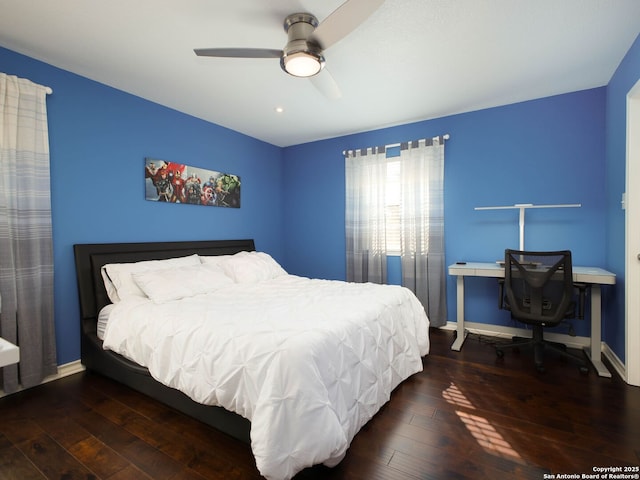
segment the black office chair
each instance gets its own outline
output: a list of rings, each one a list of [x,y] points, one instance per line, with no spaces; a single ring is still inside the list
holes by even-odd
[[[534,349],[535,365],[538,371],[543,372],[543,352],[546,347],[551,348],[559,352],[564,356],[572,358],[580,362],[580,371],[587,374],[588,368],[584,359],[567,351],[565,345],[544,340],[543,335],[543,328],[557,326],[566,319],[576,317],[575,289],[573,280],[571,251],[535,252],[506,249],[505,254],[505,266],[504,293],[501,291],[501,308],[511,311],[511,318],[532,326],[532,338],[514,338],[513,343],[495,346],[498,357],[503,357],[505,349],[527,345],[533,345]],[[579,314],[582,315],[584,298],[584,285],[578,285],[580,292]]]

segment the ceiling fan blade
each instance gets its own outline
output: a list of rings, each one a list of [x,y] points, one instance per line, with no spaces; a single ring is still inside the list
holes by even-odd
[[[205,48],[201,49],[194,49],[195,54],[199,56],[237,58],[280,58],[282,55],[282,50],[268,49],[240,48]]]
[[[312,34],[312,38],[324,49],[326,49],[333,45],[353,31],[384,3],[384,0],[347,0],[324,20],[318,26]]]
[[[309,78],[315,87],[327,98],[331,100],[338,100],[342,95],[340,90],[338,86],[333,77],[325,67],[320,73]]]

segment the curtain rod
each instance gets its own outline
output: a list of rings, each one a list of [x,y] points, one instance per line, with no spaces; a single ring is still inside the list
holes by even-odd
[[[383,148],[387,149],[388,148],[400,147],[403,143],[396,143],[392,144],[388,144],[383,146]],[[443,140],[449,140],[451,135],[447,133],[442,135],[441,136]],[[347,150],[344,150],[342,154],[346,156]],[[438,136],[434,136],[430,138],[433,139],[440,137]],[[417,140],[412,140],[414,141],[404,142],[405,143],[411,143]],[[427,140],[425,139],[420,139],[416,141]],[[349,150],[348,151],[355,151],[359,149]],[[365,149],[360,149],[361,150],[367,150]],[[376,147],[374,148],[378,148],[380,147]]]
[[[47,86],[44,86],[46,94],[52,94],[53,92],[52,88],[51,88]]]
[[[384,145],[385,148],[391,148],[398,147],[402,145],[402,143],[396,143],[392,144]],[[441,137],[445,140],[451,139],[450,138],[450,134],[445,134]],[[424,140],[426,139],[421,139],[417,141]],[[437,138],[437,136],[435,137],[431,137],[433,138]]]

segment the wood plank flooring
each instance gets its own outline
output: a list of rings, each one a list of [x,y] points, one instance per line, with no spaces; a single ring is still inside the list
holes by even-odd
[[[546,359],[547,373],[541,374],[534,369],[531,351],[506,351],[504,359],[496,359],[491,337],[469,336],[461,352],[451,352],[452,331],[431,330],[432,350],[424,360],[424,371],[403,383],[393,394],[390,401],[355,438],[344,460],[334,469],[318,466],[301,471],[297,479],[405,480],[420,479],[542,479],[549,474],[592,474],[594,467],[637,467],[640,463],[640,388],[628,386],[615,375],[610,379],[598,377],[593,369],[584,376],[572,362],[549,353]],[[151,399],[103,377],[85,372],[0,399],[0,480],[46,479],[173,480],[260,479],[249,446],[218,432]]]

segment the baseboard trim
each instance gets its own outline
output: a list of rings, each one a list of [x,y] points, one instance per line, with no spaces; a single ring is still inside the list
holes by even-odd
[[[47,377],[40,383],[43,384],[48,383],[74,374],[79,373],[85,370],[85,368],[82,364],[80,360],[72,362],[58,366],[58,372],[55,374]],[[0,389],[0,398],[10,395],[4,392],[4,390]],[[12,393],[17,393],[25,390],[22,386],[17,391]]]
[[[530,336],[530,330],[519,328],[470,322],[465,322],[465,328],[468,332],[481,335],[504,338],[509,338],[515,336]],[[590,337],[577,336],[573,337],[569,335],[553,333],[545,333],[545,338],[556,342],[563,343],[571,348],[582,348],[590,345]],[[602,354],[611,364],[618,375],[628,384],[625,365],[609,347],[605,342],[601,343]],[[457,322],[447,322],[447,324],[441,328],[447,330],[457,330]]]
[[[464,321],[465,328],[468,332],[488,336],[508,338],[515,336],[531,336],[530,329],[512,327],[471,322]],[[571,348],[582,348],[590,344],[590,340],[588,337],[572,336],[564,334],[552,333],[545,333],[545,338],[557,342],[561,342]],[[457,326],[457,322],[447,322],[446,326],[440,327],[449,330],[456,330]]]

